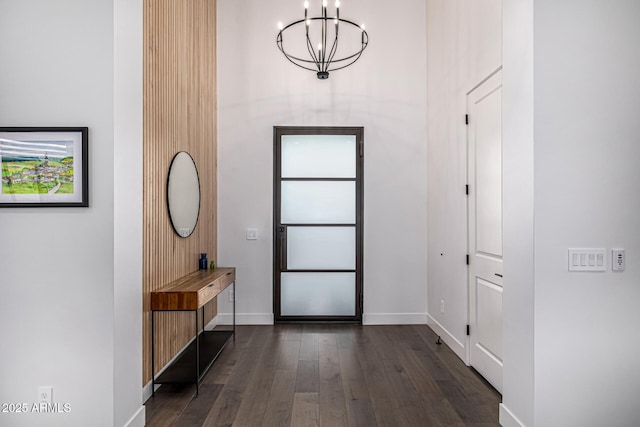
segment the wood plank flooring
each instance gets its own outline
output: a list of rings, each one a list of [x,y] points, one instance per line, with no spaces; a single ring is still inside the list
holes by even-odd
[[[146,426],[264,426],[389,427],[396,426],[439,427],[450,426],[483,427],[498,426],[498,409],[501,397],[491,386],[469,368],[445,345],[436,345],[437,336],[425,325],[379,326],[295,324],[268,326],[237,326],[236,343],[230,342],[201,384],[199,397],[194,397],[195,386],[163,385],[146,404]]]

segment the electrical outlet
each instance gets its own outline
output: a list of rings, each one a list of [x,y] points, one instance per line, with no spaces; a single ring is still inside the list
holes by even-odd
[[[442,300],[440,302],[440,312],[441,314],[445,314],[445,302],[446,301]]]
[[[230,289],[229,292],[229,302],[233,302],[234,300],[235,295],[234,294],[234,289]]]
[[[255,228],[247,228],[246,231],[246,239],[249,240],[257,240],[258,238],[258,230]]]
[[[42,403],[51,404],[52,402],[52,387],[50,386],[41,386],[39,387],[38,396],[38,403]]]

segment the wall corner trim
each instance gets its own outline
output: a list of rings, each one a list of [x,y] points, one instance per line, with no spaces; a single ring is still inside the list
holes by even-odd
[[[502,402],[499,407],[499,422],[502,427],[526,427]]]
[[[145,426],[145,422],[146,412],[145,406],[141,406],[136,412],[129,420],[124,426],[125,427],[143,427]]]

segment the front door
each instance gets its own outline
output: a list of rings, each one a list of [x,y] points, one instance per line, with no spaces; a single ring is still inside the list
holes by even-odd
[[[363,128],[328,128],[274,127],[274,315],[276,321],[362,321],[362,194]]]
[[[469,353],[470,364],[488,380],[498,391],[502,391],[502,294],[503,290],[502,213],[502,151],[501,128],[501,71],[498,71],[468,94],[468,169],[469,191],[468,207],[469,247],[470,254],[469,265],[470,340]]]

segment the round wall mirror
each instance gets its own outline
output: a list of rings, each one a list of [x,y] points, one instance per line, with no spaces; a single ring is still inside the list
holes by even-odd
[[[167,201],[169,213],[172,225],[176,233],[183,238],[189,237],[193,232],[196,226],[198,220],[200,204],[200,188],[198,172],[194,161],[188,152],[181,151],[174,156],[169,171],[167,183]]]

